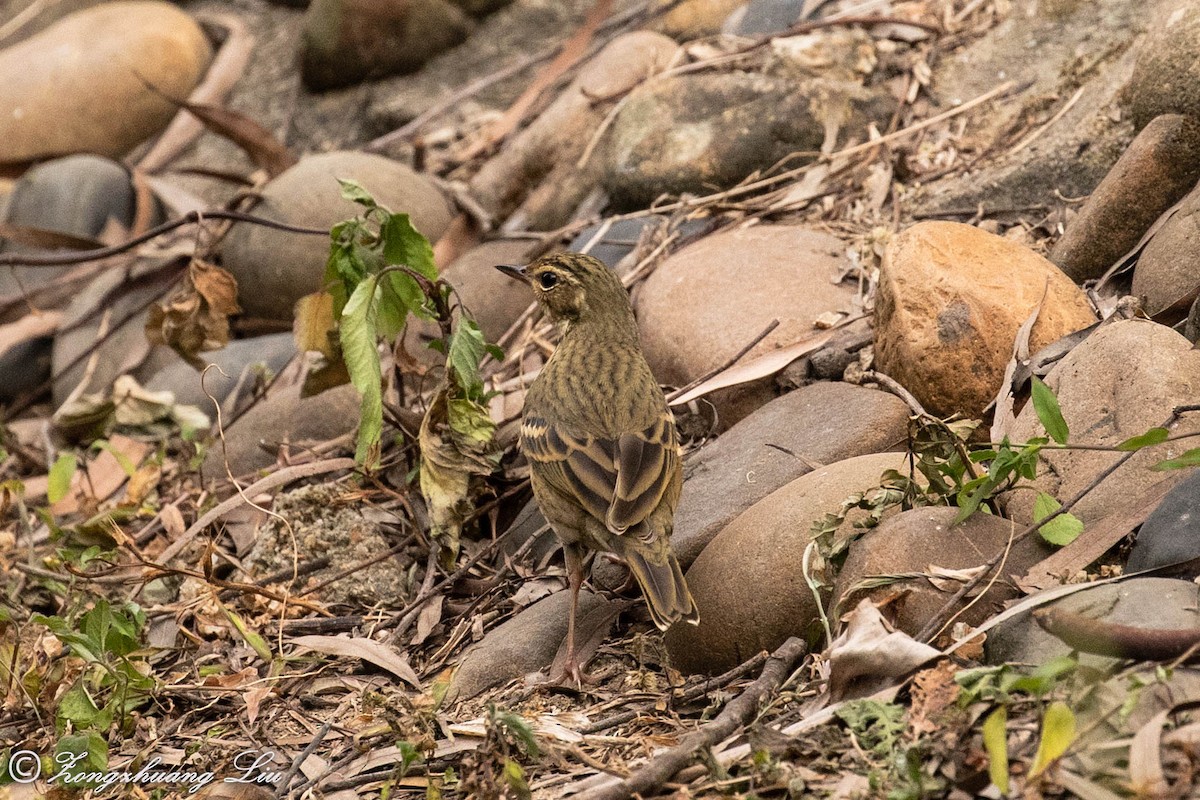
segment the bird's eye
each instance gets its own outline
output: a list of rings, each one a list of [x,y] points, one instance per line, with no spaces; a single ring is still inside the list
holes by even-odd
[[[539,282],[541,287],[546,290],[554,288],[559,283],[559,278],[554,272],[544,272],[539,277]]]

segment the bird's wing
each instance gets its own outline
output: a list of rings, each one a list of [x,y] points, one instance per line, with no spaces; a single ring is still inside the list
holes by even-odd
[[[678,462],[678,442],[674,424],[669,415],[665,414],[643,431],[624,434],[615,439],[578,434],[537,416],[527,416],[523,421],[521,432],[522,447],[528,458],[548,468],[543,471],[556,487],[577,499],[586,511],[615,533],[621,533],[643,521],[658,505],[672,478]]]

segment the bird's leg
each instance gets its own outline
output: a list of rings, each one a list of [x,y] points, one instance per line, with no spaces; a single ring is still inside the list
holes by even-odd
[[[577,689],[581,689],[584,683],[594,683],[593,679],[582,670],[584,665],[579,662],[576,649],[575,629],[579,594],[584,578],[584,558],[575,545],[564,545],[564,552],[571,594],[567,636],[567,653],[563,669],[562,679],[565,684],[568,680],[573,683]]]

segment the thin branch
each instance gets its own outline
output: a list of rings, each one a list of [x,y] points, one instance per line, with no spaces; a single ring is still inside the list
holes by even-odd
[[[155,238],[189,224],[196,224],[208,219],[227,220],[244,222],[287,232],[311,235],[329,236],[329,230],[297,226],[242,212],[221,210],[192,211],[182,217],[165,222],[119,245],[77,252],[45,254],[13,253],[0,254],[0,266],[21,266],[28,267],[72,265],[121,254]]]

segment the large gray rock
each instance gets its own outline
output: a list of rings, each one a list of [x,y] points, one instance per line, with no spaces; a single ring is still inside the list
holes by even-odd
[[[1200,628],[1200,588],[1193,582],[1172,579],[1147,577],[1130,579],[1114,584],[1108,584],[1085,589],[1043,606],[1083,615],[1112,623],[1154,629],[1181,629]],[[1028,612],[1003,622],[989,633],[985,647],[988,664],[1019,663],[1038,665],[1071,652],[1070,646],[1043,630]],[[1080,662],[1102,669],[1112,666],[1116,660],[1096,655],[1083,655]]]
[[[132,224],[135,207],[135,198],[128,171],[115,161],[92,155],[79,155],[54,159],[31,168],[16,182],[8,199],[3,218],[10,225],[43,229],[85,238],[95,238],[102,232],[110,219],[127,228]],[[72,266],[44,267],[18,267],[0,271],[0,294],[8,294],[39,287],[70,271]],[[4,250],[27,250],[31,248],[0,241]]]
[[[548,668],[566,638],[570,597],[570,591],[559,591],[522,610],[511,619],[494,629],[468,650],[453,676],[446,695],[447,702],[459,699],[468,699],[488,689],[524,675]],[[582,591],[579,598],[578,620],[583,621],[593,615],[612,615],[614,602],[588,591]]]
[[[1073,350],[1046,376],[1046,383],[1056,394],[1073,443],[1113,446],[1163,423],[1176,406],[1193,403],[1200,394],[1200,350],[1194,350],[1186,339],[1169,328],[1140,318],[1104,324]],[[1166,476],[1149,468],[1161,460],[1178,456],[1194,444],[1185,439],[1142,449],[1085,496],[1071,511],[1087,524],[1126,507]],[[1078,494],[1121,455],[1101,450],[1046,450],[1042,451],[1034,486],[1064,502]],[[1031,402],[1018,415],[1010,437],[1017,443],[1045,434]],[[1024,525],[1031,521],[1035,491],[1013,491],[1007,501],[1008,516]],[[1172,431],[1176,434],[1200,431],[1200,415],[1185,413]]]
[[[362,208],[342,198],[337,178],[358,180],[380,203],[395,212],[409,213],[414,227],[433,243],[446,231],[452,219],[451,207],[431,182],[404,165],[384,157],[356,152],[334,152],[309,156],[271,181],[263,190],[261,202],[254,208],[254,214],[300,226],[328,229],[339,222],[356,216]],[[222,248],[223,264],[239,282],[238,301],[247,315],[290,322],[297,299],[320,289],[331,243],[328,237],[290,233],[239,222],[229,233]]]
[[[1154,316],[1163,315],[1164,321],[1173,322],[1185,315],[1188,309],[1200,294],[1200,191],[1193,190],[1183,200],[1176,212],[1168,219],[1149,241],[1138,260],[1133,276],[1132,293],[1141,299],[1146,313]]]
[[[741,663],[759,651],[775,649],[790,636],[817,638],[820,628],[817,607],[803,572],[803,554],[811,538],[812,524],[837,511],[848,496],[878,487],[883,471],[904,469],[905,455],[897,453],[864,455],[831,464],[802,476],[781,487],[739,515],[714,538],[687,571],[686,578],[700,613],[700,625],[675,625],[666,632],[665,641],[673,664],[685,672],[719,673]],[[866,512],[853,511],[847,516],[847,526],[862,519]]]
[[[178,273],[164,267],[161,261],[141,261],[127,273],[121,269],[110,270],[97,276],[68,305],[54,342],[52,357],[54,402],[56,406],[62,403],[83,378],[91,353],[97,354],[95,367],[88,385],[88,392],[106,392],[117,377],[129,373],[142,384],[163,366],[178,357],[166,346],[149,344],[145,332],[148,303],[166,294],[175,282]],[[97,346],[102,328],[107,330]]]
[[[848,109],[849,119],[842,120],[848,130],[861,130],[869,120],[884,124],[892,111],[888,100],[854,83],[813,80],[813,85],[802,84],[788,76],[776,77],[758,73],[735,71],[680,75],[644,83],[630,94],[601,144],[603,184],[617,207],[644,208],[662,194],[707,193],[734,185],[755,171],[767,169],[794,152],[818,152],[825,138],[828,108],[841,106],[830,98],[838,98]]]
[[[811,470],[858,455],[904,449],[909,411],[903,402],[891,394],[838,382],[820,382],[798,389],[769,402],[705,446],[685,463],[685,480],[675,520],[672,545],[685,570],[726,524],[767,495]]]
[[[168,98],[186,98],[202,77],[211,59],[211,45],[198,24],[191,17],[168,2],[111,2],[70,15],[32,37],[0,51],[0,107],[7,110],[0,118],[0,162],[19,162],[80,152],[119,156],[166,126],[178,109]]]
[[[227,464],[234,477],[243,475],[275,465],[280,447],[302,448],[327,441],[353,432],[359,422],[360,396],[352,385],[348,384],[306,398],[299,397],[299,386],[269,396],[255,405],[225,431],[224,446],[219,439],[213,442],[202,468],[205,479],[225,479]]]
[[[203,373],[181,359],[175,360],[154,374],[146,384],[146,388],[152,391],[168,390],[174,393],[177,403],[199,407],[211,416],[212,402],[210,395],[222,404],[242,379],[243,372],[257,369],[270,374],[277,374],[296,353],[293,334],[281,333],[247,339],[235,340],[220,350],[198,353],[203,363],[217,366]],[[255,380],[249,380],[249,389],[255,385]]]
[[[883,612],[897,629],[915,636],[961,587],[961,582],[946,580],[933,573],[930,577],[904,578],[870,589],[856,588],[864,581],[877,576],[893,576],[904,573],[929,574],[933,567],[964,571],[983,565],[1006,548],[1010,537],[1019,531],[1011,521],[979,512],[958,525],[953,524],[959,509],[951,507],[924,507],[906,511],[888,519],[852,544],[833,588],[833,605],[841,614],[852,610],[864,596],[876,602],[895,596]],[[956,619],[975,626],[1001,610],[1001,604],[1019,594],[1008,576],[1021,575],[1048,554],[1051,548],[1034,535],[1012,545],[999,578],[983,596]]]
[[[1191,0],[1171,0],[1158,6],[1157,14],[1148,15],[1151,22],[1148,35],[1139,48],[1133,75],[1124,93],[1135,123],[1140,127],[1146,125],[1157,115],[1173,113],[1186,114],[1200,118],[1200,9]]]
[[[470,18],[457,5],[447,0],[406,0],[384,3],[367,0],[312,0],[306,13],[302,55],[302,74],[306,84],[315,90],[331,89],[390,74],[414,72],[432,56],[450,48],[466,39],[472,28]]]
[[[833,282],[846,266],[844,243],[824,231],[797,225],[757,225],[714,234],[685,247],[664,260],[645,281],[635,298],[643,349],[656,377],[663,383],[683,386],[727,362],[775,319],[780,326],[742,358],[744,362],[817,334],[814,321],[828,311],[853,311],[854,288]],[[769,379],[723,390],[708,397],[717,408],[722,426],[732,425],[776,395]],[[753,265],[753,269],[732,268],[739,264]]]
[[[1141,526],[1126,565],[1127,572],[1133,572],[1163,566],[1167,566],[1200,557],[1200,470],[1192,470],[1191,475],[1170,491]],[[1193,575],[1200,571],[1192,570]]]
[[[1131,3],[1124,0],[1045,2],[1038,0],[1015,0],[1009,14],[980,38],[950,52],[937,64],[931,88],[937,106],[944,111],[986,93],[1005,80],[1015,80],[1021,91],[980,107],[968,115],[967,134],[975,152],[999,152],[976,169],[927,183],[909,206],[914,213],[932,215],[960,214],[969,219],[982,210],[985,215],[1027,216],[1060,207],[1063,197],[1086,196],[1099,184],[1137,132],[1120,106],[1120,95],[1133,69],[1138,34],[1151,26],[1152,11],[1166,0]],[[1039,133],[1018,149],[1012,139],[1014,129]],[[1069,108],[1065,107],[1079,88],[1082,92]]]
[[[1051,254],[1051,259],[1076,282],[1098,278],[1111,266],[1134,247],[1158,217],[1186,195],[1200,178],[1200,121],[1179,115],[1164,115],[1155,119],[1142,130],[1069,224]],[[1195,270],[1196,281],[1200,283],[1200,270]],[[1153,241],[1163,235],[1161,230]]]

